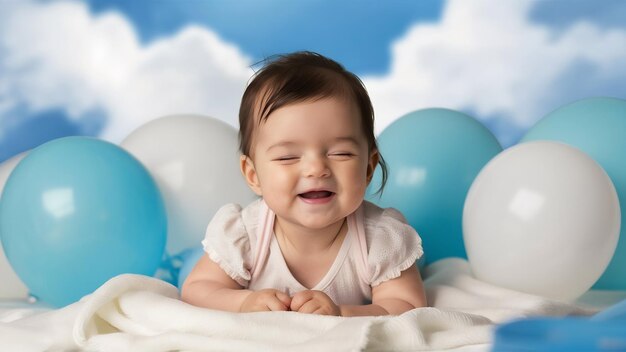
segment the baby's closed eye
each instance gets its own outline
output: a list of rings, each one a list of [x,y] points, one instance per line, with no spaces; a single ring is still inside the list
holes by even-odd
[[[356,156],[354,153],[350,152],[333,152],[328,154],[329,157],[336,160],[343,160],[352,158]]]
[[[301,158],[299,155],[295,154],[287,154],[289,155],[284,155],[278,156],[271,158],[271,162],[276,163],[279,165],[293,165],[299,162]]]

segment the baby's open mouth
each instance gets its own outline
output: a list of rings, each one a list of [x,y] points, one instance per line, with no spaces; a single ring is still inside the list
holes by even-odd
[[[307,199],[315,199],[326,198],[331,196],[335,193],[328,191],[309,191],[311,192],[307,192],[299,194],[300,197]]]

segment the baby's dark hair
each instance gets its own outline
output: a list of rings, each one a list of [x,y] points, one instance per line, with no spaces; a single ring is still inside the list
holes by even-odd
[[[306,51],[302,51],[289,54],[273,56],[263,61],[264,66],[254,74],[243,95],[239,113],[239,134],[240,150],[243,155],[249,156],[255,124],[259,125],[265,121],[273,111],[290,104],[336,96],[352,99],[356,104],[360,112],[363,132],[367,139],[369,152],[378,151],[374,130],[374,113],[372,104],[365,87],[360,79],[354,74],[348,71],[339,63],[317,53]],[[382,191],[387,180],[388,172],[386,164],[379,151],[379,163],[382,173],[382,183],[378,192]]]

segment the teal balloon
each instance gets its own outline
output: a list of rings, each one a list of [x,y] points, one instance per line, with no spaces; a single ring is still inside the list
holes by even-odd
[[[559,141],[574,147],[586,153],[604,168],[611,179],[616,189],[621,207],[621,225],[620,236],[615,253],[606,270],[593,287],[594,289],[626,290],[626,119],[626,100],[604,97],[596,97],[582,100],[563,106],[547,115],[528,131],[521,141],[548,140]]]
[[[98,139],[82,137],[65,137],[48,142],[31,151],[15,168],[7,181],[0,202],[0,235],[6,256],[17,274],[36,297],[49,304],[59,307],[69,304],[90,293],[112,277],[124,273],[153,275],[158,267],[164,250],[167,225],[164,204],[155,182],[145,168],[131,155],[116,145]]]
[[[205,255],[205,250],[201,247],[194,247],[196,248],[191,248],[184,251],[179,254],[180,259],[182,262],[178,276],[178,288],[181,289],[186,279],[201,257]]]
[[[383,207],[392,207],[400,210],[422,238],[426,264],[448,257],[456,257],[467,258],[462,235],[462,217],[464,202],[470,186],[482,167],[493,157],[503,150],[501,145],[492,133],[477,120],[465,114],[452,110],[436,108],[416,111],[403,116],[382,131],[378,139],[379,149],[389,168],[388,181],[382,195],[374,194],[381,184],[382,175],[380,167],[376,169],[373,180],[368,189],[367,199]]]

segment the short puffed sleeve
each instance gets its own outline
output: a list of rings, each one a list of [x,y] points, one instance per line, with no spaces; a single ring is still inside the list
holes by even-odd
[[[413,227],[409,225],[403,215],[394,208],[381,208],[368,202],[364,206],[364,227],[368,251],[368,262],[371,286],[376,286],[388,280],[399,277],[401,272],[416,264],[416,262],[423,254],[422,241]]]
[[[244,217],[245,212],[239,204],[226,204],[218,210],[209,224],[206,231],[204,240],[202,242],[204,250],[209,256],[211,260],[218,264],[222,270],[240,285],[246,288],[251,277],[250,271],[252,259],[251,256],[251,241]]]

